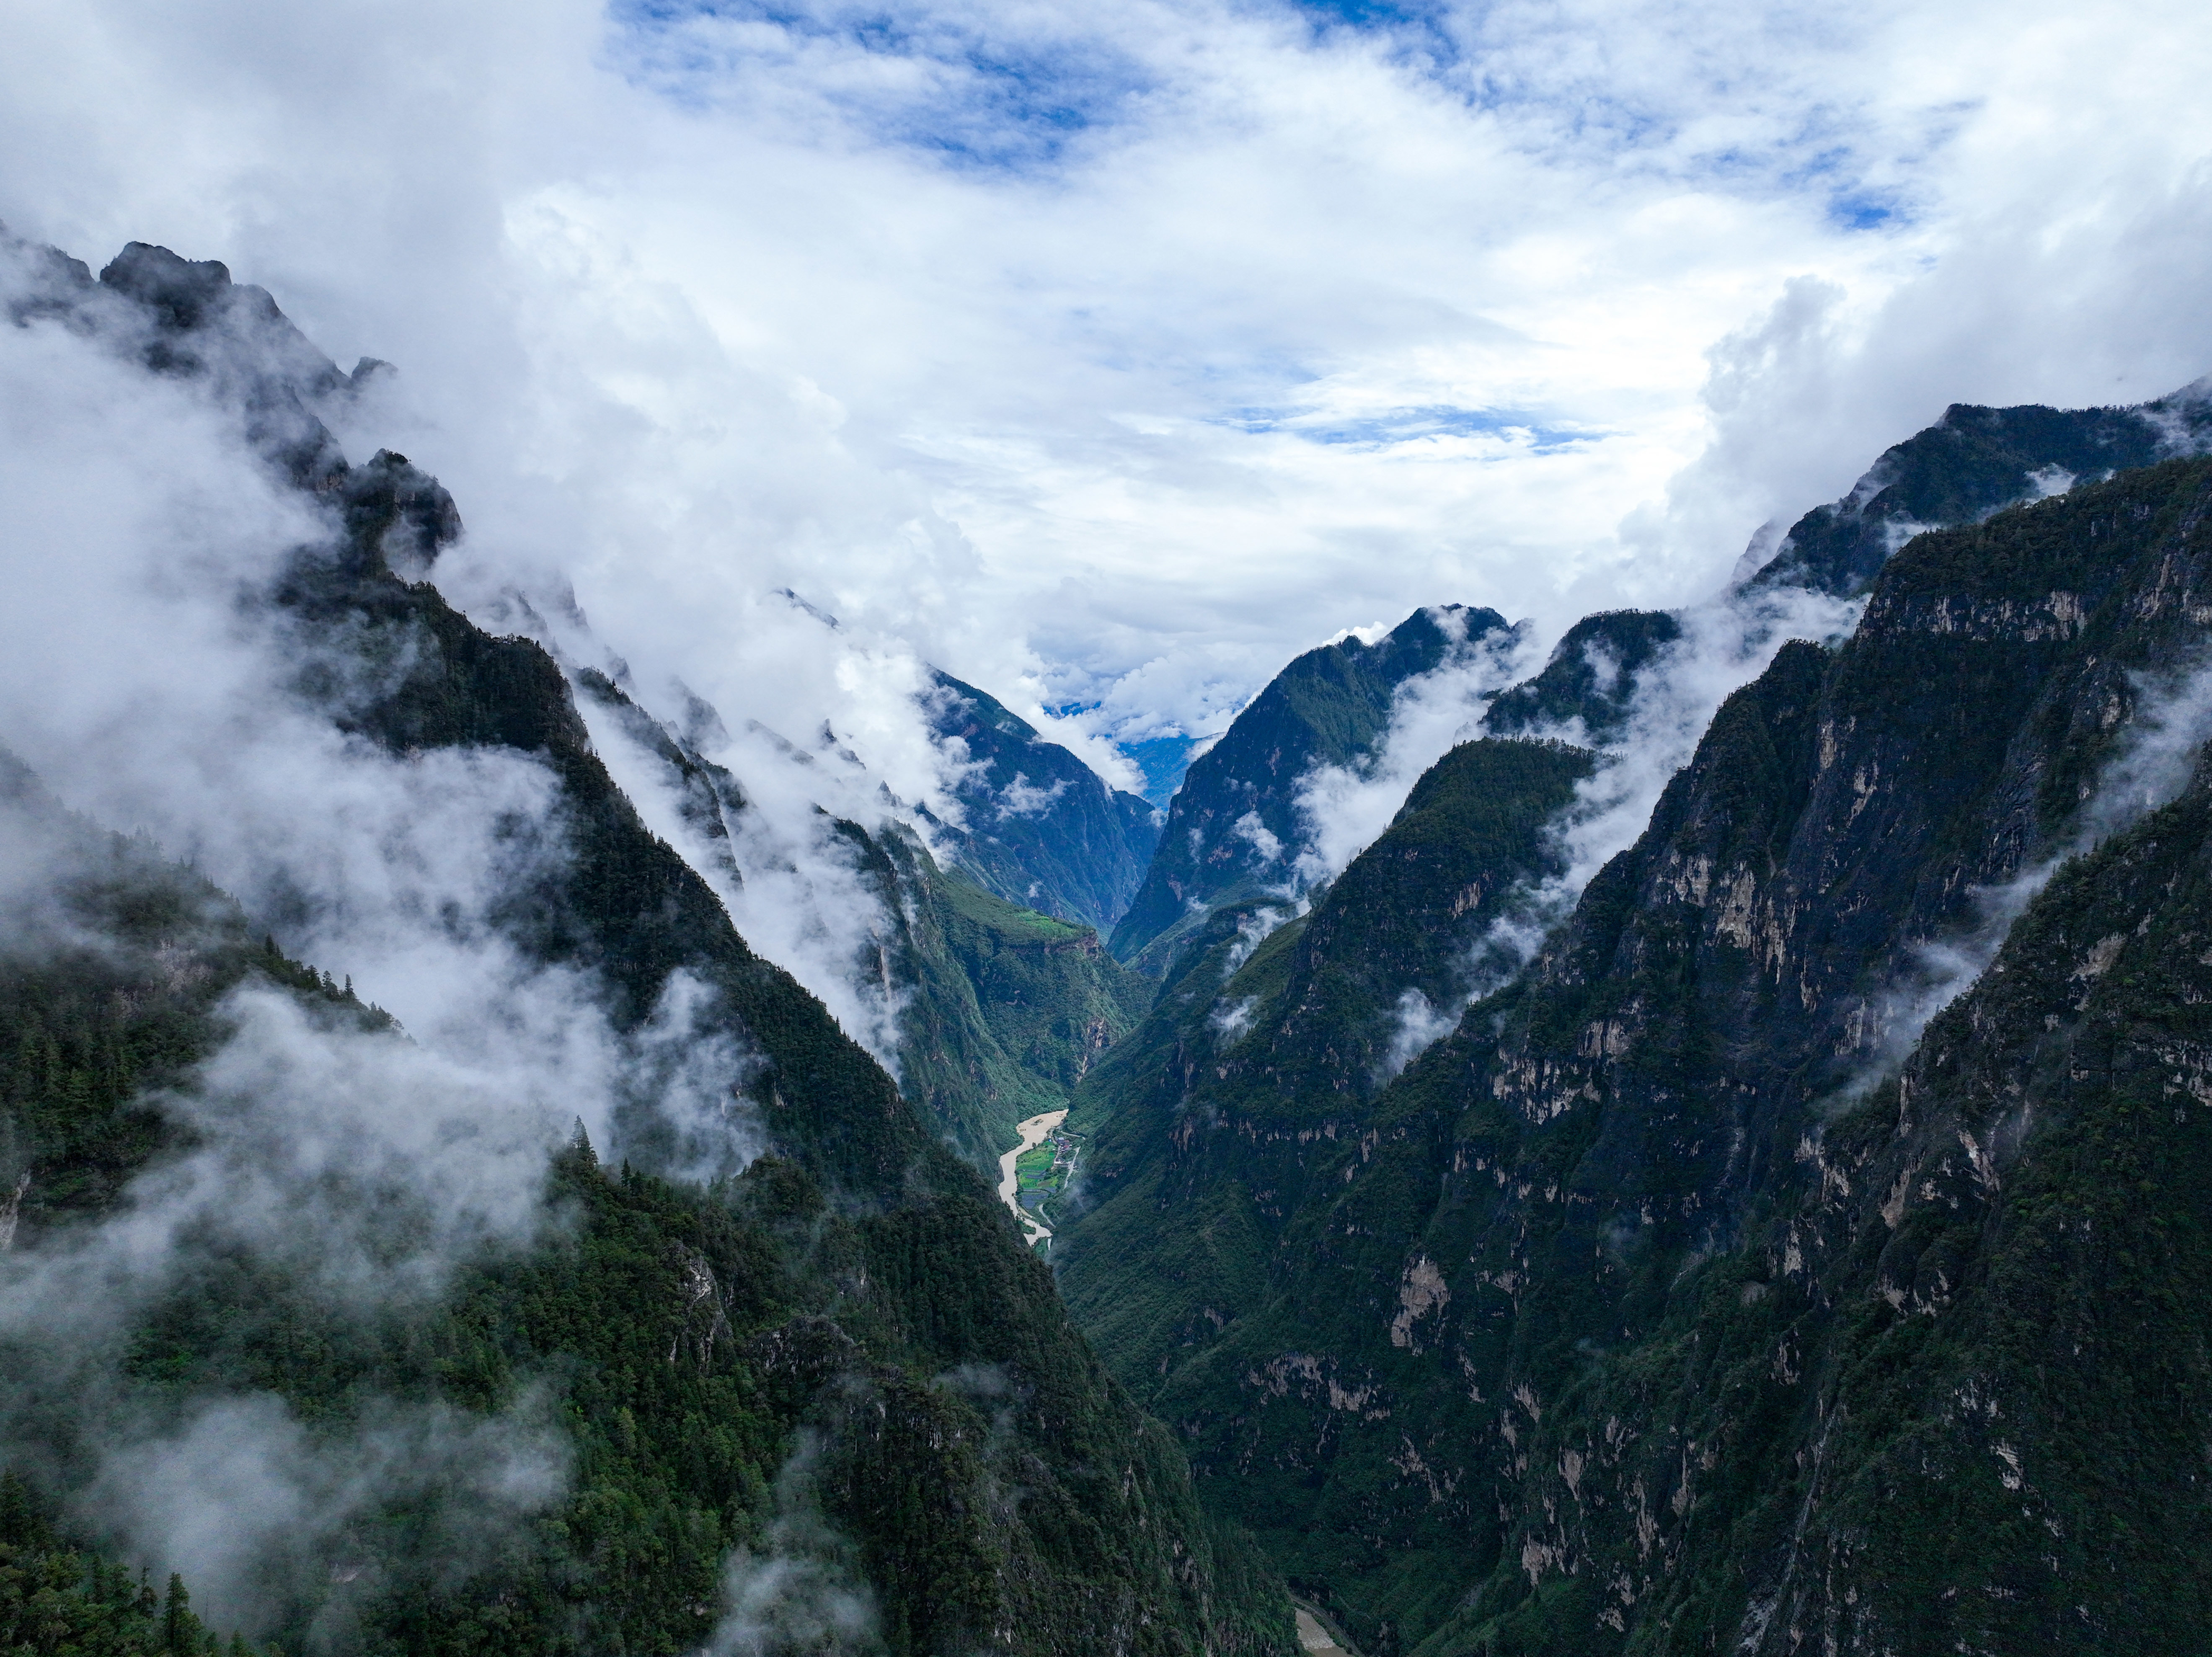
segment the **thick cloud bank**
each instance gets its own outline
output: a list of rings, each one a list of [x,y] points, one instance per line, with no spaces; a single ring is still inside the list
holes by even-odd
[[[827,720],[907,798],[898,744],[861,728],[882,691],[808,670],[766,601],[781,586],[1010,701],[1125,736],[1215,731],[1280,664],[1319,639],[1447,599],[1491,604],[1550,635],[1591,609],[1690,603],[1714,586],[1762,521],[1843,490],[1867,458],[1954,401],[2136,402],[2208,366],[2205,34],[2184,5],[1822,8],[1631,3],[1395,9],[1252,6],[784,8],[408,3],[306,11],[234,0],[182,13],[137,0],[15,9],[0,118],[11,165],[0,215],[42,239],[89,250],[145,236],[266,283],[325,347],[402,366],[347,442],[404,450],[467,501],[480,556],[562,566],[612,648],[664,663],[719,707],[776,702],[794,741]]]

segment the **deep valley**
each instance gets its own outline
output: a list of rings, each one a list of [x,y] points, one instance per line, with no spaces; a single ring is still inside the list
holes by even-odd
[[[1121,790],[985,690],[937,671],[905,705],[949,782],[908,800],[840,732],[707,699],[617,654],[556,584],[489,580],[465,557],[467,505],[406,456],[339,440],[381,364],[344,372],[228,270],[135,242],[102,271],[13,239],[0,246],[9,346],[46,378],[57,450],[176,476],[189,531],[144,533],[145,566],[37,603],[70,667],[0,733],[0,1648],[56,1653],[1276,1654],[1340,1637],[1365,1657],[1686,1653],[2201,1653],[2212,1618],[2212,395],[2103,410],[1953,407],[1694,606],[1598,611],[1546,641],[1467,592],[1297,656],[1156,797]]]

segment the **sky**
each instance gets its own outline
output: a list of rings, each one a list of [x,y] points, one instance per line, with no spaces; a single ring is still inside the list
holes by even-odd
[[[738,714],[801,736],[826,719],[908,798],[929,793],[905,704],[926,661],[989,689],[1126,784],[1134,776],[1105,739],[1213,731],[1299,650],[1433,603],[1489,604],[1550,637],[1592,609],[1691,603],[1717,588],[1759,526],[1841,494],[1875,454],[1959,402],[2141,401],[2212,371],[2210,27],[2180,3],[2061,4],[1348,3],[649,3],[12,0],[0,88],[0,221],[99,264],[132,238],[228,262],[344,365],[367,354],[400,368],[343,436],[351,452],[397,446],[451,486],[471,531],[451,574],[464,594],[532,573],[568,579],[606,646]],[[786,588],[842,622],[836,636],[776,593]]]

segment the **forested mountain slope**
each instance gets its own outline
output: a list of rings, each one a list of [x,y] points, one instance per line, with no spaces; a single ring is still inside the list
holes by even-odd
[[[991,1164],[1017,1141],[1013,1125],[1030,1116],[1067,1108],[1074,1090],[1102,1056],[1135,1027],[1152,986],[1107,955],[1095,932],[1017,906],[969,882],[960,870],[939,871],[921,846],[894,841],[882,849],[882,871],[916,989],[902,1016],[901,1087],[908,1097],[978,1163]]]
[[[1083,1229],[1066,1234],[1071,1290],[1120,1370],[1186,1436],[1215,1508],[1253,1522],[1295,1581],[1329,1597],[1377,1649],[1409,1651],[1856,1650],[2191,1650],[2209,1613],[2201,1447],[2207,1328],[2187,1285],[2211,1267],[2194,1150],[2193,937],[2202,926],[2202,787],[2129,828],[2201,737],[2186,711],[2212,606],[2212,466],[2177,461],[1915,541],[1881,570],[1858,632],[1835,651],[1794,644],[1725,705],[1637,845],[1608,865],[1529,968],[1356,1114],[1320,1095],[1302,1134],[1273,1106],[1171,1077],[1141,1102],[1158,1225],[1192,1253],[1233,1232],[1201,1194],[1242,1178],[1269,1193],[1237,1210],[1249,1300],[1137,1332],[1113,1326],[1114,1284],[1077,1280]],[[2024,904],[2006,956],[1936,1023],[1893,1082],[1927,1013],[1971,978]]]
[[[2137,407],[2057,410],[2038,404],[1998,408],[1954,404],[1935,424],[1884,452],[1842,500],[1812,509],[1794,525],[1770,557],[1746,577],[1753,588],[1797,586],[1845,595],[1864,592],[1887,558],[1911,537],[1928,529],[1978,522],[2004,507],[2060,493],[2074,485],[2203,448],[2212,412],[2201,384]]]
[[[1473,792],[1509,811],[1545,802],[1516,850],[1457,826],[1454,856],[1406,855],[1395,828],[1322,895],[1314,940],[1282,888],[1248,881],[1184,920],[1166,985],[1140,1033],[1085,1088],[1074,1121],[1097,1136],[1080,1193],[1096,1210],[1062,1229],[1055,1258],[1066,1291],[1126,1375],[1151,1376],[1253,1305],[1265,1254],[1253,1240],[1268,1229],[1244,1210],[1280,1217],[1314,1189],[1282,1163],[1289,1118],[1325,1110],[1328,1132],[1353,1132],[1360,1103],[1456,1020],[1470,995],[1510,976],[1575,888],[1561,877],[1578,827],[1621,798],[1620,774],[1653,767],[1686,716],[1703,723],[1706,681],[1747,677],[1774,648],[1774,629],[1792,621],[1790,580],[1850,591],[1864,585],[1850,560],[1886,559],[1914,511],[1972,523],[2008,501],[2047,494],[2073,465],[2129,463],[2198,442],[2203,402],[2185,392],[2137,410],[1950,410],[1940,424],[1884,453],[1850,498],[1807,514],[1789,545],[1831,552],[1775,559],[1747,594],[1694,612],[1604,611],[1571,628],[1539,673],[1470,708],[1468,727],[1489,737],[1458,748],[1418,784],[1410,802]],[[1178,1137],[1240,1089],[1251,1118],[1244,1141],[1227,1141],[1164,1185],[1163,1169],[1187,1148]],[[1563,737],[1595,748],[1548,791],[1528,796],[1510,771],[1556,764],[1532,744]],[[1338,993],[1321,996],[1304,980],[1290,991],[1277,963],[1311,958],[1323,944]],[[1279,1034],[1256,1047],[1285,1005],[1309,1038],[1285,1052]],[[1261,1072],[1288,1109],[1250,1097],[1244,1078]],[[1466,923],[1470,892],[1487,895],[1477,925]]]
[[[846,968],[857,978],[876,977],[896,1000],[901,1089],[957,1154],[987,1173],[1017,1139],[1015,1124],[1028,1116],[1061,1108],[1098,1055],[1130,1029],[1149,998],[1149,985],[1106,955],[1093,928],[1055,919],[996,895],[969,879],[968,863],[942,866],[915,831],[891,823],[871,829],[845,818],[834,822],[835,845],[873,901],[874,918]],[[741,888],[744,879],[732,849],[750,808],[738,778],[639,706],[603,672],[569,665],[568,675],[603,750],[624,742],[672,801],[684,853],[708,878]],[[1050,749],[1105,796],[1104,786],[1064,749]],[[964,855],[973,839],[953,836],[954,855]]]
[[[497,818],[499,881],[477,942],[567,986],[627,1062],[610,1075],[601,1144],[489,1143],[501,1123],[477,1114],[362,1160],[406,1122],[366,1115],[340,1146],[360,1077],[438,1064],[331,981],[283,960],[205,881],[61,813],[15,773],[4,810],[11,879],[4,1054],[12,1244],[0,1282],[8,1459],[90,1532],[124,1522],[129,1445],[255,1431],[339,1481],[256,1558],[240,1563],[258,1638],[288,1650],[589,1651],[757,1650],[1261,1652],[1288,1648],[1288,1606],[1250,1548],[1200,1513],[1178,1450],[1098,1366],[1006,1212],[876,1063],[789,974],[750,950],[702,874],[646,826],[596,750],[561,666],[534,641],[487,635],[419,577],[459,520],[443,489],[395,454],[349,467],[312,412],[336,372],[261,348],[282,320],[265,297],[159,250],[135,247],[99,282],[58,256],[17,252],[16,319],[106,343],[244,410],[251,438],[324,517],[272,589],[235,598],[285,640],[297,674],[270,705],[318,712],[358,779],[517,759],[543,769],[550,810]],[[493,1170],[536,1169],[509,1222],[430,1247],[422,1219],[492,1199]],[[973,898],[945,898],[946,950],[986,956],[1015,923]],[[670,1115],[671,1072],[713,1078],[693,1117]],[[107,1262],[127,1292],[83,1293],[77,1261]],[[256,1138],[261,1113],[299,1110],[286,1135]],[[271,1519],[242,1506],[222,1522],[246,1535]]]
[[[1307,652],[1287,665],[1237,718],[1218,744],[1192,762],[1168,809],[1166,822],[1142,886],[1110,937],[1114,955],[1156,974],[1167,968],[1215,907],[1259,895],[1285,881],[1308,831],[1297,815],[1297,786],[1317,765],[1355,766],[1369,757],[1389,727],[1393,701],[1401,686],[1506,634],[1506,622],[1494,611],[1449,605],[1418,611],[1372,646],[1350,637]]]
[[[1517,957],[1488,958],[1483,946],[1492,928],[1511,922],[1529,887],[1556,870],[1557,850],[1542,834],[1590,768],[1587,752],[1559,745],[1482,740],[1460,745],[1423,779],[1389,831],[1348,869],[1311,913],[1261,935],[1262,906],[1226,906],[1184,951],[1138,1030],[1106,1055],[1079,1092],[1071,1126],[1092,1136],[1081,1194],[1088,1211],[1056,1241],[1054,1260],[1071,1308],[1131,1385],[1146,1391],[1265,1296],[1284,1219],[1325,1194],[1309,1178],[1316,1144],[1358,1139],[1372,1100],[1404,1064],[1409,1033]]]

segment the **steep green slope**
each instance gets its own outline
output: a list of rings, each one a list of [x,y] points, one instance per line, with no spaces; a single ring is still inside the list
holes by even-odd
[[[1785,1650],[1831,1631],[1849,1649],[2193,1649],[2176,1630],[2202,1627],[2211,1535],[2175,1444],[2202,1387],[2203,1187],[2185,1162],[2119,1199],[2107,1174],[2163,1159],[2192,1069],[2186,980],[2130,991],[2129,1043],[2069,1069],[2064,1031],[2138,933],[2064,922],[2072,1013],[2044,1000],[2013,1015],[2009,964],[1933,1028],[1903,1083],[1852,1102],[2005,909],[1984,897],[2069,849],[2136,706],[2203,641],[2212,568],[2212,465],[2176,462],[1913,543],[1878,576],[1861,630],[1836,653],[1795,644],[1724,707],[1637,846],[1606,868],[1522,981],[1483,1004],[1334,1138],[1267,1140],[1263,1120],[1222,1106],[1175,1118],[1155,1189],[1171,1198],[1262,1141],[1313,1199],[1291,1209],[1263,1256],[1266,1294],[1147,1395],[1190,1445],[1210,1502],[1252,1522],[1296,1583],[1333,1598],[1364,1642],[1404,1651]],[[2136,883],[2136,926],[2187,936],[2196,889],[2166,863]],[[2031,1295],[2039,1272],[2110,1295],[2155,1270],[2166,1284],[2141,1316]],[[2089,1372],[2081,1320],[2112,1317],[2101,1354],[2154,1333],[2172,1369]],[[2100,860],[2053,884],[2014,946],[2106,883]],[[2067,1117],[2030,1110],[2026,1059],[2077,1087]],[[2014,1469],[2000,1442],[2057,1505],[1999,1523]],[[2100,858],[2180,856],[2155,817]],[[2185,1080],[2143,1111],[2153,1059]],[[1939,1075],[1960,1102],[1931,1117],[1917,1102]],[[2080,1537],[2112,1539],[2114,1565],[2067,1551]],[[2124,1226],[2098,1219],[2117,1199],[2136,1205]],[[2179,1531],[2142,1529],[2154,1504]]]
[[[1156,973],[1164,969],[1214,904],[1238,902],[1282,883],[1305,833],[1297,816],[1297,784],[1316,765],[1353,766],[1366,759],[1388,729],[1392,702],[1400,686],[1506,627],[1496,611],[1449,605],[1418,611],[1373,646],[1352,637],[1308,652],[1288,665],[1237,718],[1221,740],[1192,763],[1172,801],[1143,886],[1110,937],[1114,956]]]
[[[848,963],[854,978],[880,978],[900,998],[898,1058],[902,1089],[957,1153],[994,1178],[997,1156],[1017,1143],[1016,1123],[1030,1115],[1061,1108],[1095,1058],[1134,1025],[1152,986],[1104,953],[1092,928],[1054,919],[995,895],[969,879],[964,864],[944,868],[915,835],[891,822],[872,831],[842,819],[833,825],[843,853],[876,901],[876,918],[863,956]],[[572,674],[578,695],[659,766],[660,780],[675,799],[695,853],[732,884],[744,884],[730,842],[750,808],[737,779],[643,710],[603,674],[586,668]]]
[[[913,990],[901,1017],[902,1090],[969,1161],[988,1170],[1017,1141],[1015,1124],[1031,1115],[1066,1108],[1073,1091],[1101,1055],[1134,1028],[1152,986],[1106,955],[1095,932],[1010,903],[967,880],[962,870],[939,870],[925,848],[904,838],[886,836],[875,854],[902,950],[894,973]]]
[[[1805,1297],[1827,1320],[1804,1329],[1818,1451],[1801,1470],[1769,1461],[1790,1528],[1747,1572],[1748,1625],[1763,1627],[1769,1649],[1831,1629],[1847,1649],[2199,1650],[2212,1611],[2212,1491],[2200,1464],[2212,1405],[2212,1163],[2205,1141],[2208,917],[2212,917],[2212,795],[2202,768],[2186,797],[2060,875],[2021,920],[1982,983],[1935,1022],[1905,1073],[1822,1135],[1830,1178],[1801,1223],[1826,1271],[1804,1283]],[[1759,1338],[1732,1356],[1744,1369],[1770,1362]]]
[[[145,1311],[124,1374],[98,1378],[150,1412],[209,1396],[275,1397],[319,1431],[343,1432],[380,1405],[487,1413],[544,1394],[574,1458],[568,1495],[489,1556],[441,1533],[435,1489],[380,1514],[292,1582],[276,1632],[283,1648],[534,1652],[696,1650],[714,1630],[733,1547],[798,1563],[874,1608],[847,1644],[891,1652],[1276,1651],[1290,1643],[1288,1606],[1248,1548],[1200,1513],[1178,1453],[1097,1364],[1002,1207],[815,999],[745,945],[700,875],[647,829],[592,749],[559,666],[532,642],[489,637],[390,561],[426,556],[457,525],[443,491],[396,455],[354,470],[328,455],[313,480],[338,517],[330,544],[306,549],[270,601],[288,614],[303,696],[351,735],[404,756],[447,747],[527,753],[558,782],[557,818],[514,831],[557,836],[568,855],[529,862],[493,921],[530,960],[571,967],[596,987],[617,1033],[642,1028],[679,972],[696,986],[695,1039],[728,1038],[757,1057],[760,1122],[773,1147],[736,1181],[709,1189],[653,1177],[652,1122],[634,1114],[617,1125],[631,1165],[604,1169],[580,1144],[548,1168],[548,1201],[573,1223],[534,1250],[476,1261],[444,1297],[362,1312],[319,1296],[277,1259],[218,1253]],[[163,1142],[140,1088],[156,1073],[184,1079],[221,1035],[220,998],[253,971],[289,985],[302,969],[260,966],[234,908],[200,886],[200,921],[163,923],[149,948],[94,951],[123,982],[73,989],[70,958],[42,948],[24,955],[7,1038],[9,1145],[30,1145],[21,1251],[44,1247],[42,1193],[77,1193],[94,1215]],[[18,1351],[7,1362],[10,1449],[64,1486],[98,1454],[82,1394]],[[988,933],[1012,924],[969,899],[947,913],[947,938],[992,970]],[[319,978],[294,987],[347,1019],[376,1018]],[[199,349],[193,314],[156,313],[153,332]],[[1042,1041],[1009,1014],[1006,1039]],[[173,1017],[164,990],[193,998]]]
[[[1556,850],[1542,832],[1590,768],[1589,754],[1554,744],[1484,739],[1458,746],[1422,779],[1388,831],[1349,867],[1312,913],[1260,936],[1267,909],[1226,906],[1194,941],[1138,1030],[1106,1055],[1079,1095],[1072,1125],[1094,1136],[1079,1193],[1087,1209],[1056,1237],[1054,1259],[1069,1304],[1124,1381],[1142,1397],[1154,1396],[1264,1300],[1287,1217],[1328,1196],[1309,1174],[1316,1146],[1357,1141],[1372,1099],[1403,1062],[1407,1027],[1456,1010],[1502,967],[1492,929],[1515,919],[1531,884],[1557,871]]]

